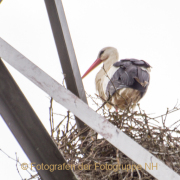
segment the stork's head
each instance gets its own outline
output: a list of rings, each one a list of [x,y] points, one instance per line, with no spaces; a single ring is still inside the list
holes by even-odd
[[[117,60],[118,62],[119,56],[117,49],[113,47],[106,47],[104,48],[100,51],[96,60],[90,67],[82,77],[83,78],[87,75],[100,64],[103,62],[105,70],[109,70],[110,66],[111,67]]]

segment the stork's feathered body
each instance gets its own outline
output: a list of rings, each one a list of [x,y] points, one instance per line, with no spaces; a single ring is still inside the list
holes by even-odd
[[[84,77],[96,66],[102,62],[103,62],[103,66],[97,74],[95,80],[96,88],[102,100],[107,100],[111,103],[106,103],[107,107],[111,108],[113,104],[116,108],[125,109],[128,107],[134,107],[137,102],[143,97],[147,90],[149,84],[150,76],[150,65],[146,62],[142,60],[132,59],[123,59],[118,62],[119,57],[118,53],[116,49],[112,47],[106,47],[101,50],[96,61],[85,74]]]

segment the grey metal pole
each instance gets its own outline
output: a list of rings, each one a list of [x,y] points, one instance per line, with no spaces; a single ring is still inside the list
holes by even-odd
[[[42,165],[37,167],[40,169],[36,169],[43,180],[69,180],[76,179],[74,173],[70,170],[66,170],[66,162],[63,156],[60,152],[57,147],[52,140],[48,133],[28,102],[15,82],[6,68],[1,59],[0,60],[0,113],[9,128],[29,158],[32,163],[34,163],[33,166]],[[50,173],[50,164],[52,169],[54,165],[64,165],[64,170],[59,170],[57,169]],[[43,165],[47,165],[46,167],[47,169],[49,165],[49,170],[42,170]]]
[[[68,27],[64,11],[61,0],[45,0],[45,2],[49,18],[53,33],[60,61],[65,77],[66,84],[68,89],[86,103],[87,103],[87,101],[79,70],[75,54]],[[80,129],[84,128],[86,125],[80,120],[76,117],[76,118],[77,127]]]

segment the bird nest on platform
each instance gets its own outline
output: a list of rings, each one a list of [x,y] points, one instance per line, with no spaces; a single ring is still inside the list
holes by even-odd
[[[56,129],[56,135],[53,133],[53,137],[60,151],[61,151],[70,167],[71,167],[80,180],[94,180],[99,179],[110,180],[127,179],[125,180],[136,179],[156,179],[148,173],[139,165],[134,162],[105,139],[89,128],[87,128],[81,132],[78,132],[76,125],[72,125],[71,117],[73,120],[73,116],[69,111],[67,114],[59,124]],[[180,140],[178,136],[180,135],[180,130],[178,130],[179,125],[179,121],[175,123],[170,127],[165,125],[168,114],[172,113],[179,110],[177,106],[170,110],[169,110],[163,115],[153,118],[148,115],[139,107],[137,111],[131,112],[128,110],[117,112],[116,111],[112,112],[101,106],[98,110],[105,118],[147,150],[179,174],[180,174]],[[158,118],[161,118],[162,122],[162,126],[157,125]],[[82,136],[83,132],[87,132],[87,136]],[[61,124],[66,121],[66,126]]]

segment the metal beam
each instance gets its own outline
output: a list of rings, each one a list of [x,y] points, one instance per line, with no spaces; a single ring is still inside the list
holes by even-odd
[[[79,70],[75,54],[68,27],[64,11],[61,0],[45,0],[45,2],[50,22],[54,37],[59,57],[63,72],[65,75],[65,80],[67,88],[68,89],[86,103],[87,103],[87,101]],[[77,118],[76,119],[77,127],[80,129],[84,128],[85,126],[84,122],[83,122]]]
[[[68,109],[72,112],[79,118],[83,120],[86,124],[104,137],[108,141],[122,152],[139,165],[140,165],[148,172],[157,179],[162,180],[168,179],[175,180],[180,179],[180,176],[149,152],[129,137],[124,133],[109,122],[105,118],[98,114],[93,110],[86,104],[76,96],[66,89],[56,81],[21,54],[11,46],[4,41],[0,37],[0,56],[21,73],[40,88],[47,93],[52,97],[59,103]],[[146,167],[146,163],[148,166],[150,162],[155,168],[150,169]]]
[[[32,163],[36,163],[33,166],[45,164],[50,165],[54,165],[58,164],[62,165],[67,163],[66,162],[63,156],[60,152],[57,147],[52,140],[48,133],[39,119],[29,104],[17,85],[6,68],[1,59],[0,61],[0,113],[9,128],[29,158]],[[43,180],[57,180],[62,179],[66,180],[67,179],[71,180],[76,178],[71,170],[56,170],[52,172],[48,170],[42,170],[41,167],[39,171],[36,167],[37,171]]]

